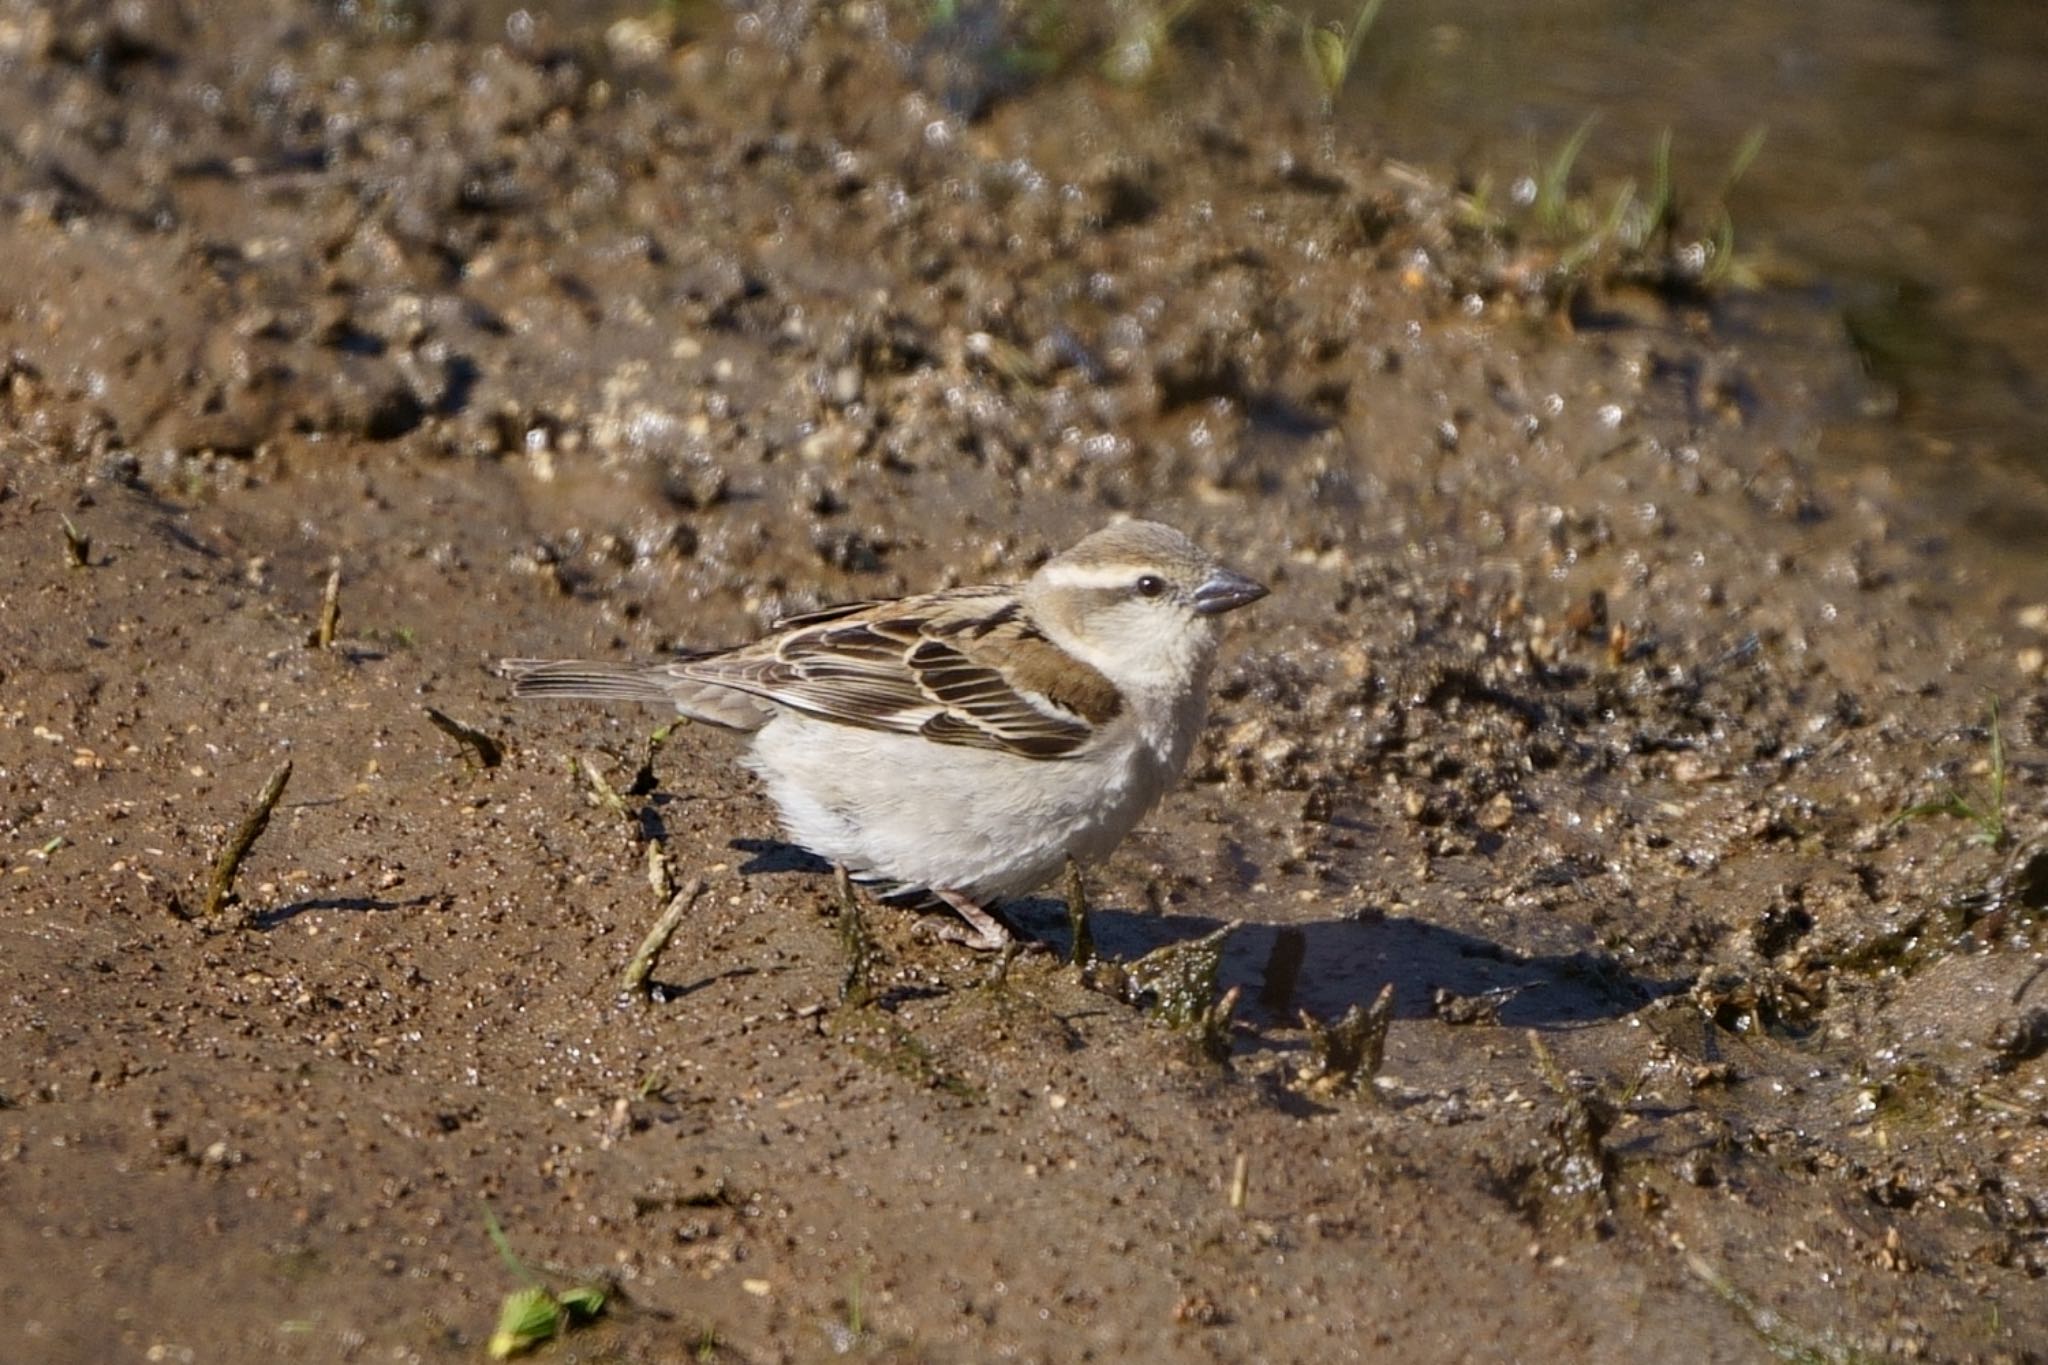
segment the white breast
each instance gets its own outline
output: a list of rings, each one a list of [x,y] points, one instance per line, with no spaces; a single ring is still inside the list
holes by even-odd
[[[856,874],[958,892],[981,903],[1022,894],[1049,882],[1070,856],[1091,861],[1112,851],[1180,775],[1202,722],[1200,692],[1178,706],[1133,705],[1076,758],[1034,761],[998,751],[936,744],[916,736],[869,730],[782,713],[760,732],[747,763],[766,783],[790,840]]]

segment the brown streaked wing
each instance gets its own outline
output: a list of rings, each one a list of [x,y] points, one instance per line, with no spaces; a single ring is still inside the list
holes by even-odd
[[[859,613],[890,604],[887,599],[865,599],[825,606],[776,618],[769,629],[775,634],[800,630],[840,620]]]
[[[998,734],[961,719],[954,713],[944,712],[931,717],[920,730],[925,737],[939,743],[996,750],[1038,760],[1055,760],[1071,756],[1085,742],[1088,732],[1085,727],[1078,727],[1080,734],[1051,732],[1014,734]]]
[[[1082,747],[1095,731],[1087,720],[1048,710],[995,668],[980,662],[952,644],[927,637],[910,652],[906,662],[926,693],[943,708],[920,726],[923,733],[939,742],[1011,751],[1033,759],[1067,757]]]
[[[852,725],[923,735],[935,742],[1007,752],[1035,759],[1059,759],[1080,751],[1100,724],[1120,710],[1120,698],[1107,679],[1054,647],[1016,608],[1010,589],[967,588],[799,618],[806,623],[734,653],[681,666],[687,675],[741,689],[809,715]],[[1004,670],[981,657],[999,648]]]

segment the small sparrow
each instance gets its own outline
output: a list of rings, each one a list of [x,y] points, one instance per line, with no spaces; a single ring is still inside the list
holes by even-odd
[[[686,717],[754,734],[746,765],[764,781],[790,840],[893,896],[934,894],[962,918],[942,934],[975,948],[1000,949],[1013,940],[993,903],[1048,883],[1072,857],[1087,862],[1112,851],[1181,774],[1204,720],[1223,615],[1268,594],[1166,524],[1129,520],[1096,532],[1048,562],[1022,584],[955,588],[913,597],[850,603],[784,619],[755,643],[641,666],[574,661],[506,660],[518,696],[670,703]]]

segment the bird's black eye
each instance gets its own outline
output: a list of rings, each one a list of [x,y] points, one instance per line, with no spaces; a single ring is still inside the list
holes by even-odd
[[[1166,583],[1159,575],[1145,574],[1138,578],[1134,586],[1138,595],[1149,598],[1160,596],[1166,589]]]

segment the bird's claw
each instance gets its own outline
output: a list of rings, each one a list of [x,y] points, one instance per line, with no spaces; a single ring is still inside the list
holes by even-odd
[[[978,952],[1001,952],[1019,940],[999,924],[995,924],[993,934],[982,927],[957,920],[926,919],[918,924],[916,931],[920,936],[965,947]]]

